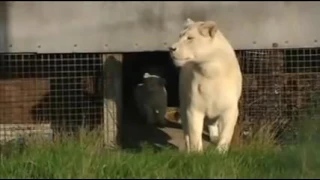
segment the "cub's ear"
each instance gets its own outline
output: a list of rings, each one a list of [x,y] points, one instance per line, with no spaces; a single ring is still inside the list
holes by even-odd
[[[217,26],[215,22],[213,21],[207,21],[202,23],[201,23],[199,27],[199,31],[201,35],[206,36],[211,36],[209,37],[214,38],[215,35],[218,29],[217,30]]]
[[[145,79],[151,77],[151,75],[147,72],[145,73],[144,74],[143,78]]]
[[[187,19],[185,22],[184,26],[187,27],[193,24],[194,22],[192,19],[188,18]]]

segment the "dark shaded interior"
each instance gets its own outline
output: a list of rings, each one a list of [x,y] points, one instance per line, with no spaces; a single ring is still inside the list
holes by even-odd
[[[168,94],[168,106],[179,106],[178,91],[178,72],[179,74],[178,68],[175,67],[168,52],[162,51],[156,51],[154,52],[147,52],[129,53],[125,53],[123,57],[123,98],[126,99],[124,105],[125,107],[129,105],[127,100],[131,100],[133,87],[139,83],[141,83],[144,72],[146,72],[148,67],[153,67],[160,68],[161,72],[160,72],[162,76],[166,79],[167,85],[166,83],[166,87]]]
[[[160,73],[162,77],[166,78],[166,87],[168,95],[168,107],[179,107],[178,88],[178,78],[179,70],[174,65],[172,61],[168,52],[158,51],[155,52],[150,52],[128,53],[124,54],[123,61],[123,122],[123,126],[122,143],[124,147],[130,147],[134,148],[139,147],[141,142],[145,142],[163,144],[167,144],[168,139],[171,138],[167,134],[155,127],[147,126],[141,119],[137,119],[136,111],[134,107],[133,96],[133,88],[139,83],[141,83],[143,75],[149,67],[153,67],[160,68],[160,72],[158,71],[155,73]]]

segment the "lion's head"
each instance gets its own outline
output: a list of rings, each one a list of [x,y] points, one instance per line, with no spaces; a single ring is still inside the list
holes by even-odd
[[[195,22],[188,18],[186,22],[185,27],[180,33],[178,41],[173,44],[169,49],[172,57],[176,66],[182,66],[188,62],[200,62],[204,61],[211,60],[214,53],[214,50],[217,46],[218,41],[220,41],[219,36],[219,32],[216,23],[213,21],[201,21]]]

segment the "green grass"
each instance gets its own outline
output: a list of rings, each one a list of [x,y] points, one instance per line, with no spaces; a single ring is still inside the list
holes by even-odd
[[[136,153],[127,151],[111,150],[105,150],[100,146],[98,137],[94,137],[90,135],[82,135],[82,139],[77,142],[67,138],[58,142],[52,143],[33,143],[34,145],[26,149],[24,153],[13,152],[8,156],[2,156],[0,166],[0,178],[320,178],[320,158],[318,154],[319,145],[311,142],[306,142],[302,144],[285,147],[281,149],[270,146],[265,146],[260,143],[251,145],[230,151],[227,155],[220,155],[211,149],[207,149],[204,154],[187,154],[170,149],[166,149],[157,153],[150,147],[146,147],[142,153]]]

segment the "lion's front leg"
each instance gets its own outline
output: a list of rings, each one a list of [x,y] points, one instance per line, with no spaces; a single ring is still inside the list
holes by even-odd
[[[199,152],[203,150],[202,135],[204,120],[205,114],[196,110],[191,108],[192,109],[188,109],[184,112],[181,113],[185,113],[185,118],[182,119],[182,124],[185,134],[186,148],[188,152],[193,152],[191,151]]]
[[[181,123],[181,127],[182,125],[185,146],[185,149],[188,153],[190,149],[189,133],[188,130],[187,116],[186,113],[186,109],[182,107],[180,109],[180,116],[179,120]]]
[[[221,116],[220,122],[218,123],[221,123],[221,132],[219,141],[217,147],[218,152],[225,154],[229,149],[232,138],[234,133],[234,129],[238,118],[239,110],[238,112],[238,107],[234,107],[224,112]]]

